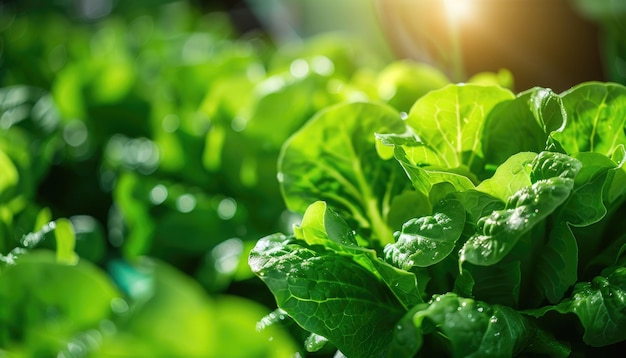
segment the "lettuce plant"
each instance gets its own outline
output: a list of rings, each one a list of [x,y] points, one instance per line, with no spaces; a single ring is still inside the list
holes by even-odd
[[[303,215],[300,223],[288,234],[277,233],[260,239],[248,258],[252,270],[272,290],[281,314],[286,314],[311,335],[305,345],[311,352],[331,345],[347,357],[418,356],[491,357],[542,355],[558,357],[597,352],[626,340],[626,231],[622,223],[626,196],[626,88],[618,84],[588,82],[558,94],[546,88],[534,88],[517,94],[496,85],[454,84],[429,92],[417,100],[406,115],[380,103],[343,103],[319,112],[283,145],[278,165],[281,190],[288,208]]]
[[[0,356],[269,356],[291,356],[297,350],[281,328],[255,334],[255,323],[268,312],[260,303],[271,302],[270,292],[252,276],[246,258],[258,237],[282,229],[289,220],[276,179],[276,162],[282,143],[315,112],[334,103],[357,99],[379,100],[405,112],[416,96],[449,83],[445,76],[433,67],[407,62],[385,65],[376,55],[337,34],[325,35],[275,49],[260,32],[238,37],[224,13],[199,14],[187,3],[178,1],[143,16],[130,12],[83,23],[43,12],[0,13],[0,59],[3,69],[0,74]],[[371,204],[360,203],[353,208],[364,213],[360,225],[380,216]],[[393,174],[402,190],[410,189],[399,166]],[[389,237],[390,231],[371,226],[379,235]]]

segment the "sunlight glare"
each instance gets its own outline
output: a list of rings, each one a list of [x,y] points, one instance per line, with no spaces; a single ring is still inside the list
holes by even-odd
[[[447,13],[449,17],[452,21],[458,21],[469,17],[473,11],[472,6],[472,0],[444,0],[444,5]]]

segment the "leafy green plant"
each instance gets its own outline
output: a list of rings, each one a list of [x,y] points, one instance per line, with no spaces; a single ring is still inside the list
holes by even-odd
[[[499,357],[521,355],[565,356],[592,352],[624,341],[626,296],[624,256],[626,233],[619,221],[624,215],[626,194],[625,148],[626,88],[618,84],[589,81],[558,95],[547,88],[534,88],[518,94],[494,85],[456,84],[428,92],[416,101],[406,116],[381,103],[344,103],[318,113],[283,145],[278,166],[282,193],[289,208],[303,215],[291,234],[273,234],[258,241],[249,258],[249,265],[271,290],[280,309],[311,334],[306,346],[312,351],[331,344],[348,357],[411,356]]]
[[[283,142],[317,112],[337,103],[365,100],[386,103],[405,112],[414,99],[449,82],[437,69],[408,61],[386,64],[351,40],[334,33],[277,48],[261,34],[237,35],[225,15],[217,12],[202,17],[184,2],[173,2],[153,13],[77,21],[45,12],[0,14],[0,59],[3,69],[0,76],[0,292],[0,356],[289,356],[298,351],[291,339],[302,331],[293,325],[256,333],[255,323],[268,312],[272,294],[253,275],[245,260],[258,237],[287,228],[294,219],[281,199],[276,164]],[[403,222],[402,200],[413,200],[411,194],[377,204],[362,202],[349,209],[362,213],[361,225],[376,217]],[[411,188],[398,167],[393,174],[399,186],[390,189],[394,195]],[[360,190],[370,191],[365,176],[352,178]],[[353,155],[377,156],[364,147]],[[377,206],[391,206],[390,214],[379,214]],[[392,232],[372,227],[382,238]]]
[[[474,252],[467,248],[461,276],[455,254],[482,217],[501,209],[516,191],[544,179],[566,191],[571,183],[601,180],[594,172],[611,169],[605,177],[623,178],[614,164],[618,155],[579,158],[588,177],[530,176],[528,167],[552,136],[566,148],[572,144],[553,131],[562,129],[562,99],[547,90],[530,91],[517,97],[501,87],[449,87],[441,91],[455,91],[468,114],[467,129],[436,131],[430,116],[447,106],[426,93],[443,88],[450,81],[436,68],[408,61],[385,63],[353,40],[337,34],[327,34],[277,48],[261,33],[238,35],[224,13],[199,14],[185,2],[170,2],[145,14],[139,4],[116,3],[113,17],[71,21],[57,13],[0,13],[0,178],[0,355],[21,357],[40,356],[290,356],[299,351],[292,340],[314,331],[305,344],[308,350],[331,354],[336,346],[349,355],[364,356],[388,352],[413,352],[431,340],[411,322],[445,321],[447,306],[469,306],[461,313],[484,312],[512,321],[522,340],[507,352],[517,352],[538,324],[532,317],[582,311],[585,304],[582,292],[577,306],[521,305],[515,279],[507,280],[516,265],[495,263],[495,274],[508,284],[497,289],[498,299],[486,299],[490,281],[480,281]],[[467,82],[512,87],[510,72],[475,75]],[[250,270],[246,260],[251,250],[253,267],[279,299],[281,309],[264,317],[257,332],[256,322],[270,310],[272,295]],[[252,250],[258,237],[286,229],[303,215],[294,235],[272,235]],[[618,180],[606,195],[617,209],[622,197]],[[499,240],[523,241],[530,224]],[[592,267],[608,267],[611,257],[589,256]],[[559,297],[568,283],[577,281],[568,267],[568,281],[548,295]],[[454,345],[469,350],[476,337],[465,337]],[[441,121],[454,126],[455,116],[443,110]],[[488,127],[490,135],[476,142],[474,132]],[[443,305],[427,304],[433,293],[440,293]],[[524,211],[530,204],[519,198],[514,210]],[[518,125],[490,118],[519,117]],[[546,200],[545,214],[562,203]],[[527,191],[548,196],[543,185]],[[419,110],[411,108],[415,100],[425,95]],[[525,136],[507,137],[508,131],[525,132]],[[607,149],[596,139],[590,147]],[[511,186],[498,185],[512,175]],[[292,291],[306,303],[284,294]],[[442,134],[453,146],[437,141]],[[331,305],[317,304],[327,296]],[[619,280],[611,275],[608,286]],[[444,334],[456,335],[450,326]]]

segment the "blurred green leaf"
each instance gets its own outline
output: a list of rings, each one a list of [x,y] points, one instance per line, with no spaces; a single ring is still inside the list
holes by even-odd
[[[445,74],[436,68],[427,65],[406,60],[393,62],[383,69],[380,73],[378,79],[378,94],[381,99],[399,111],[408,113],[416,100],[432,90],[439,89],[450,83],[450,81]]]
[[[293,340],[280,325],[275,324],[259,330],[258,324],[260,319],[267,314],[267,308],[250,300],[235,296],[227,295],[220,295],[215,298],[215,305],[217,316],[214,322],[219,329],[216,339],[217,351],[214,356],[235,358],[264,357],[289,358],[297,355],[298,349]]]
[[[127,306],[120,305],[118,313],[121,317],[115,332],[106,336],[95,356],[120,355],[130,357],[138,354],[159,357],[184,356],[205,357],[246,357],[265,356],[292,357],[297,349],[284,329],[278,326],[268,327],[261,331],[257,330],[257,322],[267,313],[267,309],[259,304],[240,297],[222,295],[211,299],[194,280],[171,266],[153,259],[143,258],[130,263],[116,261],[112,271],[115,281],[134,296]]]
[[[0,198],[6,196],[5,192],[17,184],[19,180],[19,174],[13,163],[9,157],[0,149],[0,170],[3,174],[0,177]]]
[[[131,302],[127,313],[130,317],[126,323],[120,325],[118,329],[122,332],[126,332],[147,343],[152,346],[149,350],[159,352],[158,356],[211,356],[215,355],[216,336],[219,328],[215,323],[215,309],[211,301],[198,284],[188,277],[171,266],[154,260],[142,259],[134,265],[135,269],[148,274],[154,281],[150,296],[143,296],[141,301]],[[144,280],[128,282],[124,285],[142,285]]]
[[[99,322],[110,318],[112,300],[119,298],[119,293],[112,283],[103,272],[87,261],[79,261],[75,266],[58,263],[53,253],[48,251],[35,251],[20,256],[16,264],[8,267],[0,273],[0,346],[11,350],[15,349],[31,356],[44,355],[56,355],[73,336],[84,330],[98,327]]]
[[[512,90],[514,89],[514,79],[513,75],[510,70],[505,69],[501,69],[496,72],[482,72],[472,75],[466,82],[476,84],[483,85],[496,85]]]
[[[54,231],[56,242],[56,247],[57,261],[66,264],[74,264],[77,262],[78,258],[74,251],[75,245],[75,234],[73,226],[70,220],[62,218],[55,221],[55,226]]]

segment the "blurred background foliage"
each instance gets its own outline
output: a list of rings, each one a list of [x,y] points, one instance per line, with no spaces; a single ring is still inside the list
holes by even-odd
[[[285,209],[277,181],[276,162],[282,143],[316,112],[337,102],[362,100],[381,101],[406,113],[417,97],[451,82],[446,71],[409,60],[395,60],[374,18],[375,2],[342,2],[331,12],[290,1],[56,0],[0,1],[0,357],[105,357],[109,356],[146,357],[291,357],[302,352],[303,332],[288,322],[258,331],[255,325],[275,307],[273,297],[247,266],[248,252],[260,237],[276,232],[288,232],[299,218]],[[505,71],[477,74],[465,80],[514,86],[512,73]],[[330,22],[344,26],[341,31],[319,34]],[[266,317],[282,322],[285,316],[274,314]],[[311,19],[326,19],[321,25]]]
[[[605,75],[609,80],[623,84],[626,84],[626,3],[618,0],[571,0],[575,10],[583,17],[597,25],[599,29],[599,50]]]

